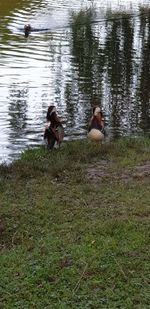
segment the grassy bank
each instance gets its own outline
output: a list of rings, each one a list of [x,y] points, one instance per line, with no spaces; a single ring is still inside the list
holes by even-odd
[[[86,308],[97,309],[136,308],[143,309],[150,308],[150,231],[149,227],[150,209],[150,192],[149,188],[150,178],[150,140],[142,139],[124,139],[101,145],[90,143],[86,140],[68,142],[64,143],[60,149],[49,152],[42,147],[37,149],[30,149],[21,155],[21,159],[8,166],[0,166],[0,185],[1,221],[0,225],[1,239],[1,255],[0,259],[1,267],[1,308],[23,308],[82,309]]]

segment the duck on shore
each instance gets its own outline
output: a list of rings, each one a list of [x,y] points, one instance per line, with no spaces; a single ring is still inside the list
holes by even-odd
[[[104,125],[104,121],[103,114],[101,110],[98,106],[95,106],[92,111],[92,116],[90,120],[88,134],[88,136],[91,140],[96,141],[100,141],[104,139],[104,132],[105,134]]]

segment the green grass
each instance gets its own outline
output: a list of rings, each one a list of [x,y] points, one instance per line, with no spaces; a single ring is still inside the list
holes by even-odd
[[[149,176],[143,174],[140,178],[135,176],[136,166],[142,165],[150,159],[150,140],[145,138],[133,139],[128,138],[109,143],[94,144],[85,140],[65,142],[60,149],[50,152],[42,147],[35,149],[28,149],[22,154],[20,159],[8,166],[0,165],[0,199],[1,207],[0,214],[1,248],[0,267],[1,307],[9,309],[22,308],[82,309],[86,308],[95,309],[134,309],[149,309],[150,301],[150,231],[149,227],[150,209]],[[105,170],[98,176],[89,177],[90,167],[102,170],[105,163]]]

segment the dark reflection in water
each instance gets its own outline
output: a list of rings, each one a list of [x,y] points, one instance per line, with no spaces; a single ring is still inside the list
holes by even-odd
[[[25,133],[26,124],[27,100],[27,89],[18,90],[17,85],[12,85],[10,89],[9,88],[10,96],[11,100],[10,101],[8,116],[9,122],[12,129],[11,131],[11,135],[14,136],[16,137],[14,138],[22,137]]]
[[[140,69],[139,82],[139,87],[138,92],[139,90],[140,110],[140,115],[141,113],[140,122],[140,126],[145,132],[150,130],[150,85],[149,87],[150,79],[150,11],[148,15],[141,16],[141,24],[140,22],[141,28],[140,26],[142,37],[142,43],[141,56],[142,54],[141,61]]]
[[[148,133],[150,129],[150,89],[148,85],[150,80],[149,76],[150,72],[150,11],[141,12],[139,29],[137,26],[137,19],[125,13],[113,15],[111,19],[106,19],[104,28],[93,26],[92,19],[92,15],[91,11],[79,13],[74,19],[72,26],[72,53],[74,56],[74,61],[78,69],[77,74],[78,91],[84,93],[91,106],[98,102],[105,112],[107,121],[113,136],[143,132]],[[105,34],[105,38],[101,40],[101,31]],[[84,25],[81,23],[84,19]],[[139,50],[136,46],[140,46]]]
[[[87,14],[83,12],[79,13],[79,14],[75,19],[75,21],[72,26],[72,53],[74,57],[74,61],[78,70],[78,81],[79,91],[85,94],[88,99],[90,99],[90,102],[95,101],[97,96],[100,104],[102,90],[101,90],[103,78],[104,65],[103,60],[104,62],[104,57],[103,50],[99,46],[98,42],[94,35],[92,27],[92,13],[90,10]]]
[[[57,29],[58,21],[55,23],[52,15],[49,23],[51,30],[46,33],[40,32],[45,25],[43,21],[49,19],[43,14],[39,32],[29,35],[29,39],[24,38],[23,32],[17,33],[9,30],[3,31],[0,40],[1,47],[0,54],[0,64],[2,69],[0,73],[0,89],[2,96],[0,100],[0,121],[1,139],[0,150],[2,155],[0,162],[4,156],[6,160],[15,158],[27,146],[43,144],[43,131],[46,112],[48,104],[55,104],[64,124],[67,139],[86,137],[88,124],[92,106],[99,104],[103,110],[106,121],[106,129],[109,139],[124,135],[150,134],[150,89],[149,85],[150,77],[150,10],[141,8],[135,15],[128,12],[110,12],[103,17],[93,8],[78,10],[59,24],[63,26]],[[17,20],[13,26],[14,15],[10,16],[12,29],[19,28],[18,15],[22,26],[25,18],[17,13]],[[40,22],[40,18],[33,14],[31,9],[30,17],[37,29],[36,21]],[[3,30],[8,20],[1,25]],[[42,9],[45,9],[43,4]]]

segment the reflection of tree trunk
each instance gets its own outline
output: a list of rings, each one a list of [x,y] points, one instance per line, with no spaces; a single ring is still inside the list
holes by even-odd
[[[133,62],[133,27],[131,23],[130,17],[122,15],[120,19],[116,19],[111,22],[111,29],[106,39],[105,49],[105,53],[107,60],[108,84],[109,82],[110,89],[111,107],[110,105],[111,117],[111,125],[116,128],[120,127],[121,121],[120,117],[121,117],[122,112],[126,110],[126,106],[129,101],[130,94],[132,85],[132,76],[133,72],[132,68]]]
[[[123,18],[122,21],[122,37],[124,38],[123,47],[123,76],[125,87],[126,92],[129,93],[129,90],[131,90],[131,86],[133,74],[133,44],[134,34],[133,36],[134,31],[133,26],[131,23],[131,22],[130,18]]]
[[[150,129],[150,84],[150,16],[148,16],[148,18],[147,25],[148,23],[147,32],[147,36],[143,42],[142,49],[142,58],[140,78],[139,92],[141,103],[141,125],[142,129]]]
[[[141,58],[140,73],[139,80],[138,95],[140,99],[141,111],[140,124],[141,128],[145,131],[149,131],[147,130],[150,129],[150,89],[149,85],[150,81],[150,11],[147,11],[145,15],[141,15],[140,24],[140,33],[142,33],[142,39]]]
[[[80,15],[75,16],[75,20],[72,26],[72,52],[74,56],[74,60],[78,66],[78,85],[80,90],[87,95],[91,102],[96,99],[100,100],[102,93],[102,77],[104,65],[104,57],[97,41],[95,38],[92,28],[92,23],[91,19],[92,17],[91,12],[82,12],[78,14]]]
[[[12,87],[10,90],[10,96],[9,101],[10,99],[9,112],[9,120],[14,141],[18,138],[20,139],[25,133],[26,126],[26,122],[27,104],[26,97],[27,99],[27,89],[18,90],[16,85],[12,85]]]

